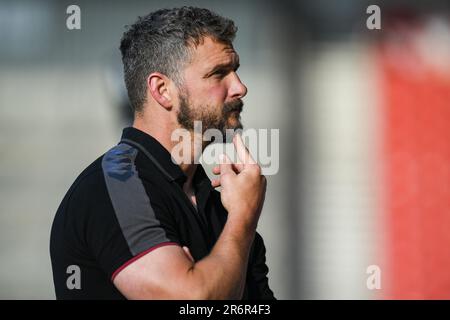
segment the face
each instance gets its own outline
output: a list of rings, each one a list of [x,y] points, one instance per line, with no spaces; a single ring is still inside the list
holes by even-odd
[[[240,115],[243,105],[242,98],[247,94],[247,89],[240,80],[236,72],[239,66],[239,58],[232,46],[213,41],[212,39],[208,37],[194,49],[191,62],[184,70],[184,82],[179,94],[179,100],[178,121],[181,126],[189,130],[193,130],[194,126],[194,121],[202,121],[202,125],[203,131],[210,129],[219,129],[225,137],[225,129],[242,129],[242,125],[240,119]]]

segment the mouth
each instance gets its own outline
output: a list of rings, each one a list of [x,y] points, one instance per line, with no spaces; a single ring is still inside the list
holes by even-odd
[[[241,100],[237,100],[225,105],[225,112],[226,114],[230,114],[237,113],[238,114],[242,112],[243,108],[243,103]]]
[[[228,117],[239,118],[240,118],[241,112],[242,112],[242,108],[237,109],[231,110],[227,113]]]

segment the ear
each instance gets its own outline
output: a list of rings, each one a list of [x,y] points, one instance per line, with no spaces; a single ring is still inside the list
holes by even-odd
[[[170,89],[170,79],[164,75],[158,72],[154,72],[148,76],[147,81],[147,87],[148,91],[151,95],[155,101],[156,101],[162,106],[167,109],[171,109],[173,105],[173,99],[171,95],[172,93]]]

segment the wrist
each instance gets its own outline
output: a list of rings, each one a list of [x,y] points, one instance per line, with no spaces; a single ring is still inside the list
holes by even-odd
[[[249,219],[244,217],[246,216],[241,213],[237,212],[230,212],[229,211],[226,225],[237,234],[253,236],[256,231],[258,220],[259,219]]]

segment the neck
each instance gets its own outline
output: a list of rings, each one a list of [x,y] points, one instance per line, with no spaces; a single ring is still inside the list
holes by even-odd
[[[172,141],[171,136],[175,129],[181,129],[177,122],[173,123],[169,123],[162,121],[155,121],[156,117],[136,116],[133,123],[133,127],[142,131],[150,135],[155,139],[167,150],[172,154],[173,148],[180,148],[179,143],[181,141]],[[189,132],[190,136],[190,139],[184,138],[183,142],[189,143],[189,145],[183,144],[183,150],[190,148],[190,159],[182,159],[185,161],[177,161],[176,157],[173,157],[180,167],[183,172],[187,177],[186,182],[183,187],[184,190],[191,190],[193,178],[197,167],[198,160],[204,148],[199,137],[195,136],[192,132]]]

